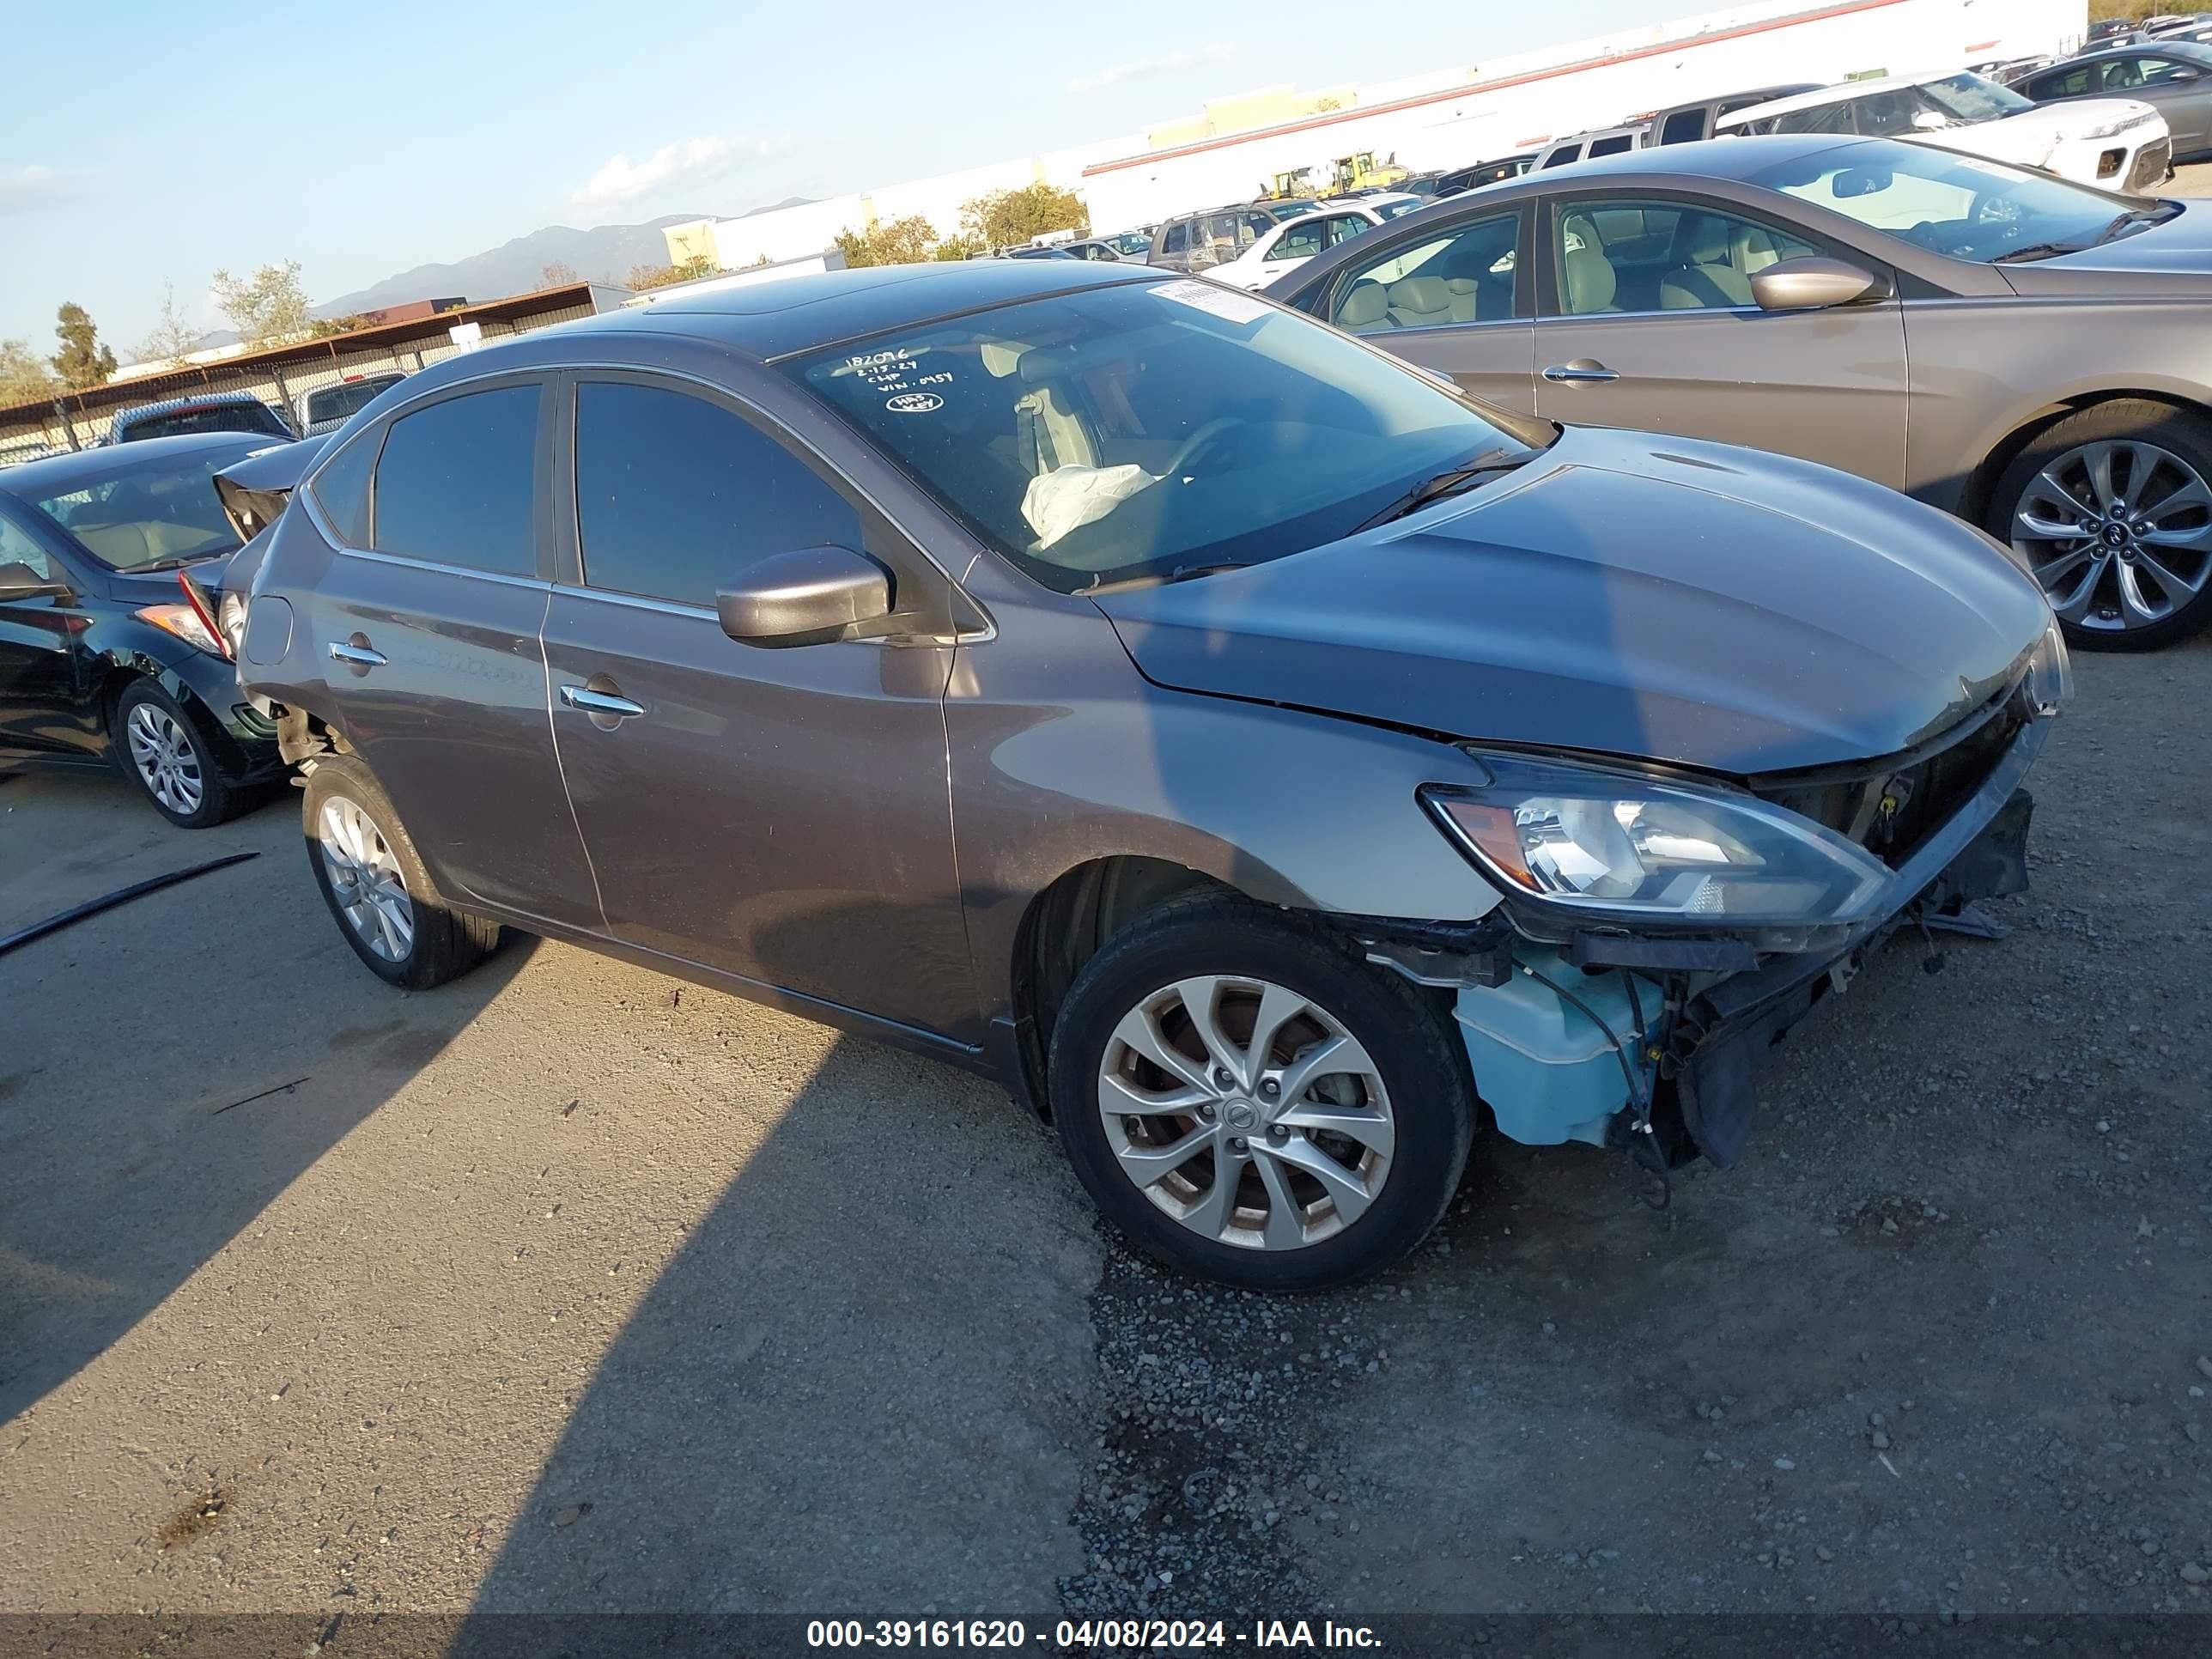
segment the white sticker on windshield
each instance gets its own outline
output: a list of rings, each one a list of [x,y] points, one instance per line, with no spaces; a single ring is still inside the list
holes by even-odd
[[[1240,325],[1262,319],[1269,314],[1271,308],[1260,301],[1218,285],[1198,280],[1182,280],[1159,284],[1152,290],[1155,295]]]
[[[944,399],[934,393],[915,392],[898,394],[887,399],[885,408],[892,412],[912,414],[933,412],[943,407]]]

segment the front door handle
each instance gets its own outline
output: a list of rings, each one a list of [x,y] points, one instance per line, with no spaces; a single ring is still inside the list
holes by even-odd
[[[647,712],[643,704],[615,693],[593,689],[586,685],[563,684],[559,687],[559,696],[563,704],[596,716],[604,716],[616,720],[642,715]]]
[[[1546,381],[1556,384],[1571,384],[1613,381],[1620,378],[1619,372],[1609,368],[1595,360],[1585,357],[1547,367],[1541,370],[1541,376]]]
[[[386,657],[369,646],[364,636],[356,634],[349,641],[330,641],[327,647],[330,659],[361,671],[384,665],[387,661]]]

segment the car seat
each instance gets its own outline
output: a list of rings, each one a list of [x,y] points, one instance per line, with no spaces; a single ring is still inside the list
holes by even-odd
[[[1348,331],[1364,332],[1395,328],[1396,324],[1389,314],[1389,293],[1383,284],[1369,278],[1356,283],[1339,307],[1335,320],[1338,325]]]
[[[1684,213],[1676,231],[1672,266],[1662,276],[1658,288],[1661,309],[1699,309],[1747,307],[1754,303],[1748,276],[1736,266],[1729,221],[1711,213]]]

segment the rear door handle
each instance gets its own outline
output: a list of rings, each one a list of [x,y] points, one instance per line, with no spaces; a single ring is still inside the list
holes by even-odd
[[[567,706],[596,715],[611,716],[617,720],[641,715],[647,712],[644,704],[613,693],[593,690],[585,685],[564,684],[558,688],[559,699]]]
[[[350,641],[330,641],[327,647],[330,659],[359,669],[365,670],[386,665],[387,659],[384,654],[369,647],[359,635]]]
[[[1621,378],[1619,373],[1590,358],[1578,358],[1567,363],[1550,366],[1541,370],[1541,376],[1546,381],[1559,384],[1567,384],[1614,381]]]

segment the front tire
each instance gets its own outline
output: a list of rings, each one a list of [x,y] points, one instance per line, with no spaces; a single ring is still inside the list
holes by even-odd
[[[1463,1172],[1476,1118],[1464,1054],[1439,1008],[1409,982],[1370,963],[1316,925],[1239,901],[1207,897],[1175,903],[1105,945],[1077,977],[1057,1018],[1049,1054],[1049,1087],[1056,1124],[1077,1174],[1106,1216],[1143,1252],[1185,1271],[1248,1289],[1287,1291],[1339,1286],[1369,1276],[1410,1253],[1443,1215]]]
[[[316,760],[307,778],[303,800],[303,826],[308,863],[342,934],[366,966],[390,984],[413,990],[431,989],[466,972],[496,945],[498,924],[456,913],[442,899],[398,817],[368,769],[352,756],[332,756]]]
[[[2088,649],[2146,652],[2175,643],[2212,623],[2212,422],[2199,414],[2142,399],[2117,399],[2091,406],[2055,422],[2031,441],[1998,479],[1985,527],[2025,557],[2046,592],[2070,643]]]

